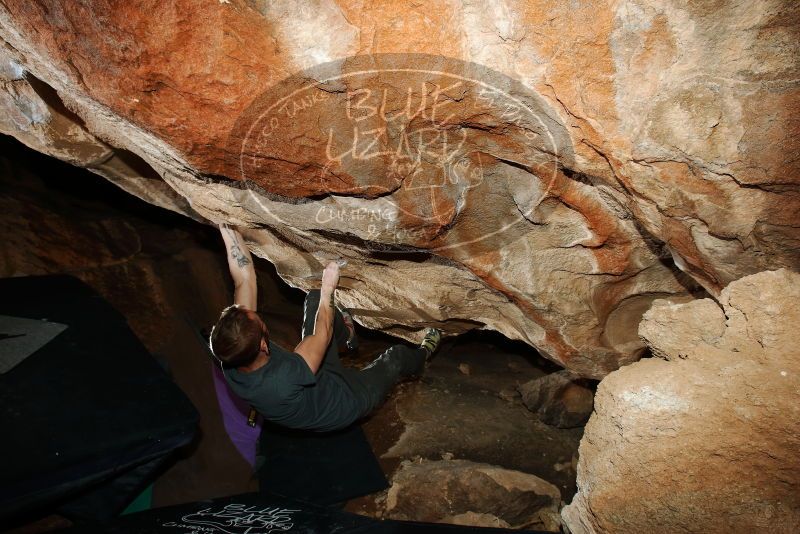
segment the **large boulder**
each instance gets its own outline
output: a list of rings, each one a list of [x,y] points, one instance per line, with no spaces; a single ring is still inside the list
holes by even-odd
[[[595,412],[587,426],[580,447],[578,467],[578,493],[562,515],[573,534],[664,532],[711,533],[800,532],[800,347],[797,343],[797,326],[800,322],[800,274],[780,269],[746,277],[724,288],[718,304],[708,298],[679,306],[659,301],[645,315],[639,330],[656,357],[645,359],[610,374],[600,383],[595,401]]]
[[[548,482],[530,474],[489,465],[462,460],[420,461],[415,462],[405,461],[393,476],[391,486],[386,497],[386,517],[395,519],[468,525],[536,529],[559,532],[561,523],[558,514],[561,496],[558,488]]]
[[[581,376],[598,378],[640,357],[643,347],[634,327],[655,298],[686,298],[698,283],[715,296],[731,280],[769,268],[798,266],[798,79],[797,3],[789,0],[713,3],[654,0],[591,1],[543,0],[452,3],[261,0],[207,1],[4,0],[0,5],[0,130],[43,152],[90,169],[146,200],[200,220],[243,225],[252,251],[270,260],[288,283],[308,290],[327,259],[347,257],[341,299],[363,323],[413,340],[424,325],[437,325],[452,334],[485,327],[525,342]]]

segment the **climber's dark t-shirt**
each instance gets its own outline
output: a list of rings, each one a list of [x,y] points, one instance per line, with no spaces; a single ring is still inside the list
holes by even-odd
[[[365,408],[351,389],[344,375],[348,370],[325,365],[314,375],[303,358],[296,353],[288,351],[269,341],[270,358],[264,366],[252,372],[241,372],[235,369],[226,369],[224,373],[227,381],[235,393],[248,402],[269,421],[290,428],[326,431],[344,428],[362,416]]]

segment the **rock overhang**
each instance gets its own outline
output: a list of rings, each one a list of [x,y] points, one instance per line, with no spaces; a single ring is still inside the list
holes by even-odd
[[[439,325],[453,333],[488,327],[532,345],[553,360],[585,376],[598,378],[642,354],[635,325],[654,298],[692,299],[695,281],[714,295],[731,280],[770,266],[798,266],[798,215],[797,161],[779,154],[796,153],[796,66],[774,19],[796,17],[796,7],[761,1],[746,12],[733,5],[712,14],[666,1],[570,6],[534,1],[420,11],[413,3],[369,8],[364,14],[348,2],[329,2],[312,14],[300,4],[194,3],[149,6],[133,1],[113,10],[98,2],[5,2],[0,9],[4,47],[3,130],[39,150],[92,169],[144,199],[202,220],[242,224],[253,251],[273,262],[287,282],[307,289],[324,260],[342,255],[351,261],[341,300],[362,311],[361,322],[410,338],[425,325]],[[311,92],[281,111],[296,114],[281,130],[270,130],[269,104],[302,87]],[[732,26],[750,20],[741,33],[721,36],[711,18]],[[749,49],[774,52],[769,62],[759,62],[760,53],[732,55],[728,48]],[[336,39],[314,41],[322,30]]]

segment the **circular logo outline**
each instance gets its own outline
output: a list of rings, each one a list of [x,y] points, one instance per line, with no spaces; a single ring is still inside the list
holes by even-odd
[[[255,105],[260,109],[256,118],[249,122],[249,126],[239,145],[237,163],[239,174],[252,199],[277,222],[287,226],[291,226],[263,203],[251,186],[251,181],[258,187],[257,181],[247,177],[244,160],[248,141],[253,137],[253,132],[271,112],[301,93],[334,82],[343,83],[350,79],[383,73],[401,73],[433,75],[459,80],[488,90],[515,104],[539,125],[553,151],[541,151],[550,155],[550,161],[543,165],[554,165],[546,186],[535,201],[530,203],[527,211],[520,210],[521,218],[473,239],[426,248],[398,242],[394,243],[377,242],[364,239],[365,246],[381,252],[407,252],[396,247],[408,248],[428,252],[433,252],[455,248],[479,242],[508,230],[523,220],[528,219],[536,208],[548,195],[558,175],[559,160],[563,155],[558,143],[544,120],[540,117],[540,113],[532,109],[527,103],[512,95],[507,91],[481,80],[447,71],[421,68],[382,67],[345,72],[317,78],[313,75],[315,70],[340,66],[351,60],[371,58],[387,55],[398,56],[405,56],[409,54],[377,54],[372,56],[354,56],[314,66],[286,78],[255,99],[248,107],[243,116]],[[257,104],[276,87],[299,76],[308,81],[300,87],[279,98],[265,109]],[[494,73],[531,92],[540,105],[544,100],[521,82],[487,67],[453,58],[444,58]],[[396,210],[405,210],[389,195],[380,197],[388,201]],[[563,128],[557,120],[545,112],[545,116]],[[530,139],[527,134],[531,129],[516,125],[521,129],[526,130],[525,138]],[[327,192],[329,197],[337,197],[336,193]],[[423,54],[412,54],[412,56],[427,56]],[[543,184],[542,177],[536,174]],[[438,58],[442,56],[428,56]]]

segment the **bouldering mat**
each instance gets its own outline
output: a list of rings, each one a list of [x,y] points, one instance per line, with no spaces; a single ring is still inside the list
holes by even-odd
[[[161,466],[171,451],[188,443],[195,433],[198,417],[196,410],[129,328],[124,317],[88,286],[74,277],[63,276],[0,278],[0,314],[39,321],[45,320],[66,325],[66,329],[0,377],[0,426],[3,430],[0,452],[4,460],[0,476],[0,521],[43,509],[49,513],[57,509],[68,516],[99,519],[113,517],[148,484],[148,476]]]
[[[388,487],[388,482],[360,426],[354,425],[340,431],[321,433],[285,429],[265,422],[259,442],[263,463],[258,472],[261,491],[267,492],[322,505],[341,503],[350,499],[377,492]]]
[[[541,534],[536,531],[499,529],[373,519],[341,511],[331,507],[323,507],[275,495],[251,493],[237,496],[163,508],[127,515],[109,522],[78,526],[62,532],[70,534],[155,534],[159,533],[184,534],[201,533],[208,534],[271,534],[282,532],[309,534],[419,534],[430,533],[453,534],[488,534],[513,532],[526,534]]]

